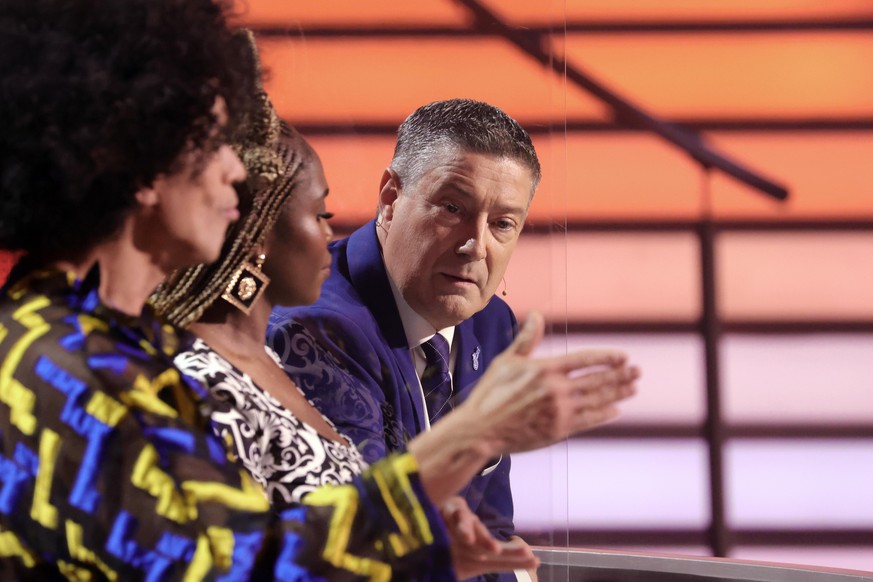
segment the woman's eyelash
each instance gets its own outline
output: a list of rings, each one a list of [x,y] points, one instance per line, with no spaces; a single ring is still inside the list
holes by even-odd
[[[334,214],[330,212],[323,212],[318,214],[318,219],[328,220],[334,217]]]

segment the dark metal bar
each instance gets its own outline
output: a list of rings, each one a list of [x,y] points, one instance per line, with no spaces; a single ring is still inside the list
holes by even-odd
[[[873,18],[853,19],[803,19],[699,21],[638,21],[623,20],[594,22],[572,21],[523,27],[539,35],[551,34],[558,30],[573,34],[686,34],[709,33],[762,33],[841,32],[866,32],[873,29]],[[387,25],[356,26],[350,25],[267,26],[251,27],[257,35],[269,38],[303,37],[308,38],[350,38],[489,37],[498,34],[494,30],[424,24],[403,26]]]
[[[392,25],[386,26],[355,26],[351,25],[337,26],[327,26],[313,25],[296,27],[270,26],[258,26],[250,27],[258,37],[274,39],[293,39],[297,38],[308,39],[324,38],[333,39],[375,38],[382,39],[411,38],[437,38],[482,37],[493,36],[465,27],[430,25],[421,25],[397,26]]]
[[[840,219],[805,220],[799,219],[777,221],[771,220],[712,220],[712,227],[718,232],[798,232],[873,231],[873,218],[862,219],[848,218]],[[570,232],[693,232],[699,228],[700,220],[625,221],[621,220],[615,221],[606,220],[590,221],[571,220],[561,223],[560,228]],[[554,233],[553,225],[538,223],[534,220],[525,225],[524,236],[533,235],[549,235]]]
[[[698,232],[700,220],[660,220],[642,221],[620,220],[573,220],[557,222],[546,222],[530,219],[526,222],[522,237],[533,237],[552,236],[556,234],[598,232],[617,233],[627,233]],[[712,227],[718,232],[847,232],[873,232],[873,217],[866,219],[855,218],[811,220],[800,219],[782,220],[731,220],[712,220]],[[339,218],[331,220],[331,225],[337,237],[350,233],[361,226],[363,222],[351,221],[343,221]]]
[[[860,117],[858,118],[797,118],[775,119],[740,118],[680,118],[673,121],[675,125],[694,131],[791,133],[796,132],[852,132],[873,130],[873,117]],[[349,123],[345,121],[327,121],[317,122],[288,119],[305,136],[394,136],[399,122],[374,120],[357,123]],[[547,135],[554,132],[555,127],[560,127],[568,132],[603,133],[637,133],[649,130],[644,128],[611,121],[590,120],[586,119],[556,120],[531,119],[519,121],[531,135]]]
[[[695,321],[670,320],[646,321],[574,321],[566,321],[565,332],[571,334],[608,334],[612,333],[621,334],[693,334],[700,333],[701,327],[699,322]]]
[[[850,321],[840,320],[821,320],[751,321],[732,321],[723,323],[723,330],[727,333],[767,335],[799,335],[822,334],[868,334],[873,333],[873,320],[865,319],[859,319]]]
[[[867,117],[855,118],[774,118],[767,119],[749,118],[710,118],[680,119],[674,120],[675,123],[695,131],[746,132],[825,132],[868,131],[873,129],[873,118]],[[571,122],[567,129],[576,129]]]
[[[581,34],[660,34],[669,33],[682,34],[713,33],[779,33],[869,31],[873,28],[873,18],[829,18],[827,19],[768,19],[756,20],[744,19],[717,21],[713,20],[661,21],[636,22],[627,20],[593,22],[571,21],[566,23],[566,33]],[[563,25],[541,27],[546,30],[564,29]]]
[[[788,190],[783,186],[744,167],[706,145],[698,136],[680,127],[648,114],[641,108],[615,93],[576,66],[554,54],[548,49],[543,35],[509,26],[477,0],[455,0],[471,11],[479,28],[493,30],[504,37],[544,66],[565,77],[611,107],[618,121],[645,128],[677,146],[704,167],[718,169],[741,182],[771,197],[781,200],[788,198]]]
[[[873,439],[873,423],[869,424],[797,424],[793,425],[783,424],[739,424],[726,427],[726,436],[731,439],[778,439],[801,440],[817,440],[838,439],[842,440],[855,439]]]
[[[596,428],[597,429],[573,436],[570,440],[579,441],[627,440],[641,441],[666,439],[667,440],[680,440],[699,439],[704,436],[704,430],[702,425],[697,423],[631,423],[625,424],[621,421]]]
[[[702,294],[702,308],[701,323],[704,348],[707,412],[704,427],[704,433],[707,439],[710,482],[710,491],[711,523],[709,531],[709,542],[715,556],[727,556],[730,548],[725,517],[723,463],[723,454],[724,435],[721,410],[719,353],[718,352],[721,330],[717,306],[715,239],[716,233],[710,220],[704,220],[700,225],[699,230]],[[708,171],[704,176],[704,188],[708,187]],[[707,204],[709,200],[708,190],[703,192]]]

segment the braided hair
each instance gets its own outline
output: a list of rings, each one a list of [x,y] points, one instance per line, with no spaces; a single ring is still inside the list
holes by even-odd
[[[247,180],[237,187],[240,199],[240,219],[230,227],[219,260],[210,264],[201,264],[175,272],[157,289],[150,299],[152,305],[161,317],[174,325],[185,327],[199,319],[203,314],[224,292],[242,266],[251,259],[275,224],[285,203],[292,194],[298,174],[306,159],[304,143],[299,133],[279,118],[264,89],[260,85],[257,89],[258,112],[251,120],[245,133],[234,146],[247,169]],[[258,60],[253,37],[248,32],[253,59]]]

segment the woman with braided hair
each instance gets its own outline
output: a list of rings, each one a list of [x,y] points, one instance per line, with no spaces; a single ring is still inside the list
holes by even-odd
[[[325,206],[328,189],[321,163],[316,153],[298,132],[278,119],[265,94],[261,93],[262,113],[238,148],[249,173],[246,183],[239,188],[241,219],[230,229],[220,260],[176,272],[151,298],[152,305],[169,322],[193,332],[198,338],[174,360],[181,371],[207,385],[214,400],[212,423],[217,434],[230,445],[244,467],[263,486],[274,508],[279,511],[296,505],[320,486],[347,483],[368,467],[350,438],[338,434],[333,424],[308,401],[281,368],[277,357],[263,342],[272,306],[314,303],[331,265],[327,245],[332,235]],[[443,512],[454,547],[454,568],[460,577],[502,569],[528,568],[537,564],[528,547],[516,542],[498,543],[467,507],[462,497],[452,497],[443,502]],[[298,337],[307,350],[322,350],[314,340],[306,342],[303,328]],[[354,382],[350,377],[333,377],[324,382]],[[329,353],[320,351],[318,358],[329,358]],[[334,365],[325,369],[338,375]]]
[[[344,484],[321,486],[284,511],[275,512],[249,473],[233,462],[212,428],[212,400],[203,386],[180,373],[172,360],[188,335],[156,321],[144,304],[151,291],[173,270],[236,253],[243,258],[225,292],[247,310],[257,305],[259,233],[252,236],[253,246],[223,246],[228,225],[240,217],[234,184],[246,178],[245,166],[227,142],[238,127],[247,127],[253,94],[250,52],[226,25],[230,1],[211,0],[3,0],[0,9],[0,249],[26,253],[0,295],[0,579],[32,580],[397,579],[412,577],[452,579],[448,543],[438,510],[491,455],[555,442],[578,428],[584,419],[548,413],[571,408],[572,391],[564,382],[573,362],[540,362],[527,357],[543,326],[529,328],[476,395],[408,451],[379,461]],[[279,153],[271,136],[273,153],[261,167],[248,158],[257,149],[243,146],[244,164],[261,180],[303,176],[299,162],[278,165]],[[291,213],[312,227],[324,209],[307,207],[301,194]],[[255,195],[249,215],[274,216],[266,199]],[[240,319],[237,348],[254,327],[259,321]],[[302,289],[312,289],[316,278],[300,266]],[[328,233],[319,226],[321,247]]]
[[[231,446],[240,462],[264,488],[277,511],[307,502],[324,488],[349,482],[367,467],[358,450],[308,401],[280,365],[277,355],[264,345],[268,321],[274,307],[314,303],[330,270],[331,256],[327,248],[332,236],[325,204],[328,188],[318,155],[295,130],[279,120],[262,88],[258,90],[259,114],[236,146],[249,175],[239,188],[241,219],[230,229],[219,260],[177,272],[152,295],[152,304],[167,321],[191,331],[198,339],[174,361],[183,372],[207,385],[214,402],[212,429]],[[527,357],[543,333],[542,318],[534,314],[507,350],[494,361],[472,395],[430,431],[413,438],[406,446],[419,463],[421,484],[432,502],[440,508],[450,538],[454,572],[461,577],[537,566],[529,546],[518,540],[499,542],[456,494],[487,461],[498,454],[528,450],[552,443],[557,433],[547,436],[542,432],[565,432],[569,420],[577,430],[599,424],[615,412],[610,405],[633,392],[629,385],[599,396],[596,403],[585,405],[599,417],[563,418],[562,413],[581,409],[572,401],[580,396],[569,377],[588,364],[588,357],[578,353],[555,359],[533,360]],[[309,359],[326,361],[332,357],[302,327],[295,335],[298,349],[317,352]],[[336,363],[324,366],[323,389],[355,381]],[[623,355],[616,353],[605,356],[623,362]]]
[[[240,217],[234,184],[246,178],[245,167],[228,142],[251,112],[253,72],[248,48],[225,24],[230,2],[213,0],[3,0],[0,11],[0,249],[25,252],[0,295],[0,580],[264,580],[385,579],[427,574],[432,579],[452,579],[448,548],[438,512],[421,485],[414,455],[399,455],[375,464],[352,482],[312,493],[306,502],[280,513],[273,511],[259,486],[232,459],[211,428],[210,400],[203,386],[179,373],[172,360],[187,335],[155,320],[143,304],[151,292],[171,271],[219,258],[228,226]]]
[[[325,206],[327,186],[318,156],[296,130],[274,118],[269,139],[275,142],[274,148],[250,145],[241,152],[249,170],[248,187],[241,188],[242,219],[230,230],[221,259],[210,265],[202,265],[178,273],[151,298],[154,306],[170,323],[189,328],[198,338],[190,349],[175,358],[180,370],[206,384],[219,405],[211,416],[222,438],[234,444],[235,454],[267,492],[273,506],[281,509],[294,504],[320,485],[347,482],[367,466],[353,443],[338,434],[332,424],[310,405],[277,364],[277,358],[262,343],[272,306],[313,302],[331,264],[325,247],[332,235]],[[268,186],[255,191],[259,184]]]

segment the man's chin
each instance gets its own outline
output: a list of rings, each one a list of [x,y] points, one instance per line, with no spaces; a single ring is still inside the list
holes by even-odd
[[[430,310],[431,317],[427,318],[433,323],[436,322],[440,324],[436,329],[442,329],[456,325],[470,318],[485,307],[486,303],[477,298],[475,301],[468,298],[456,295],[445,295],[436,297]]]

